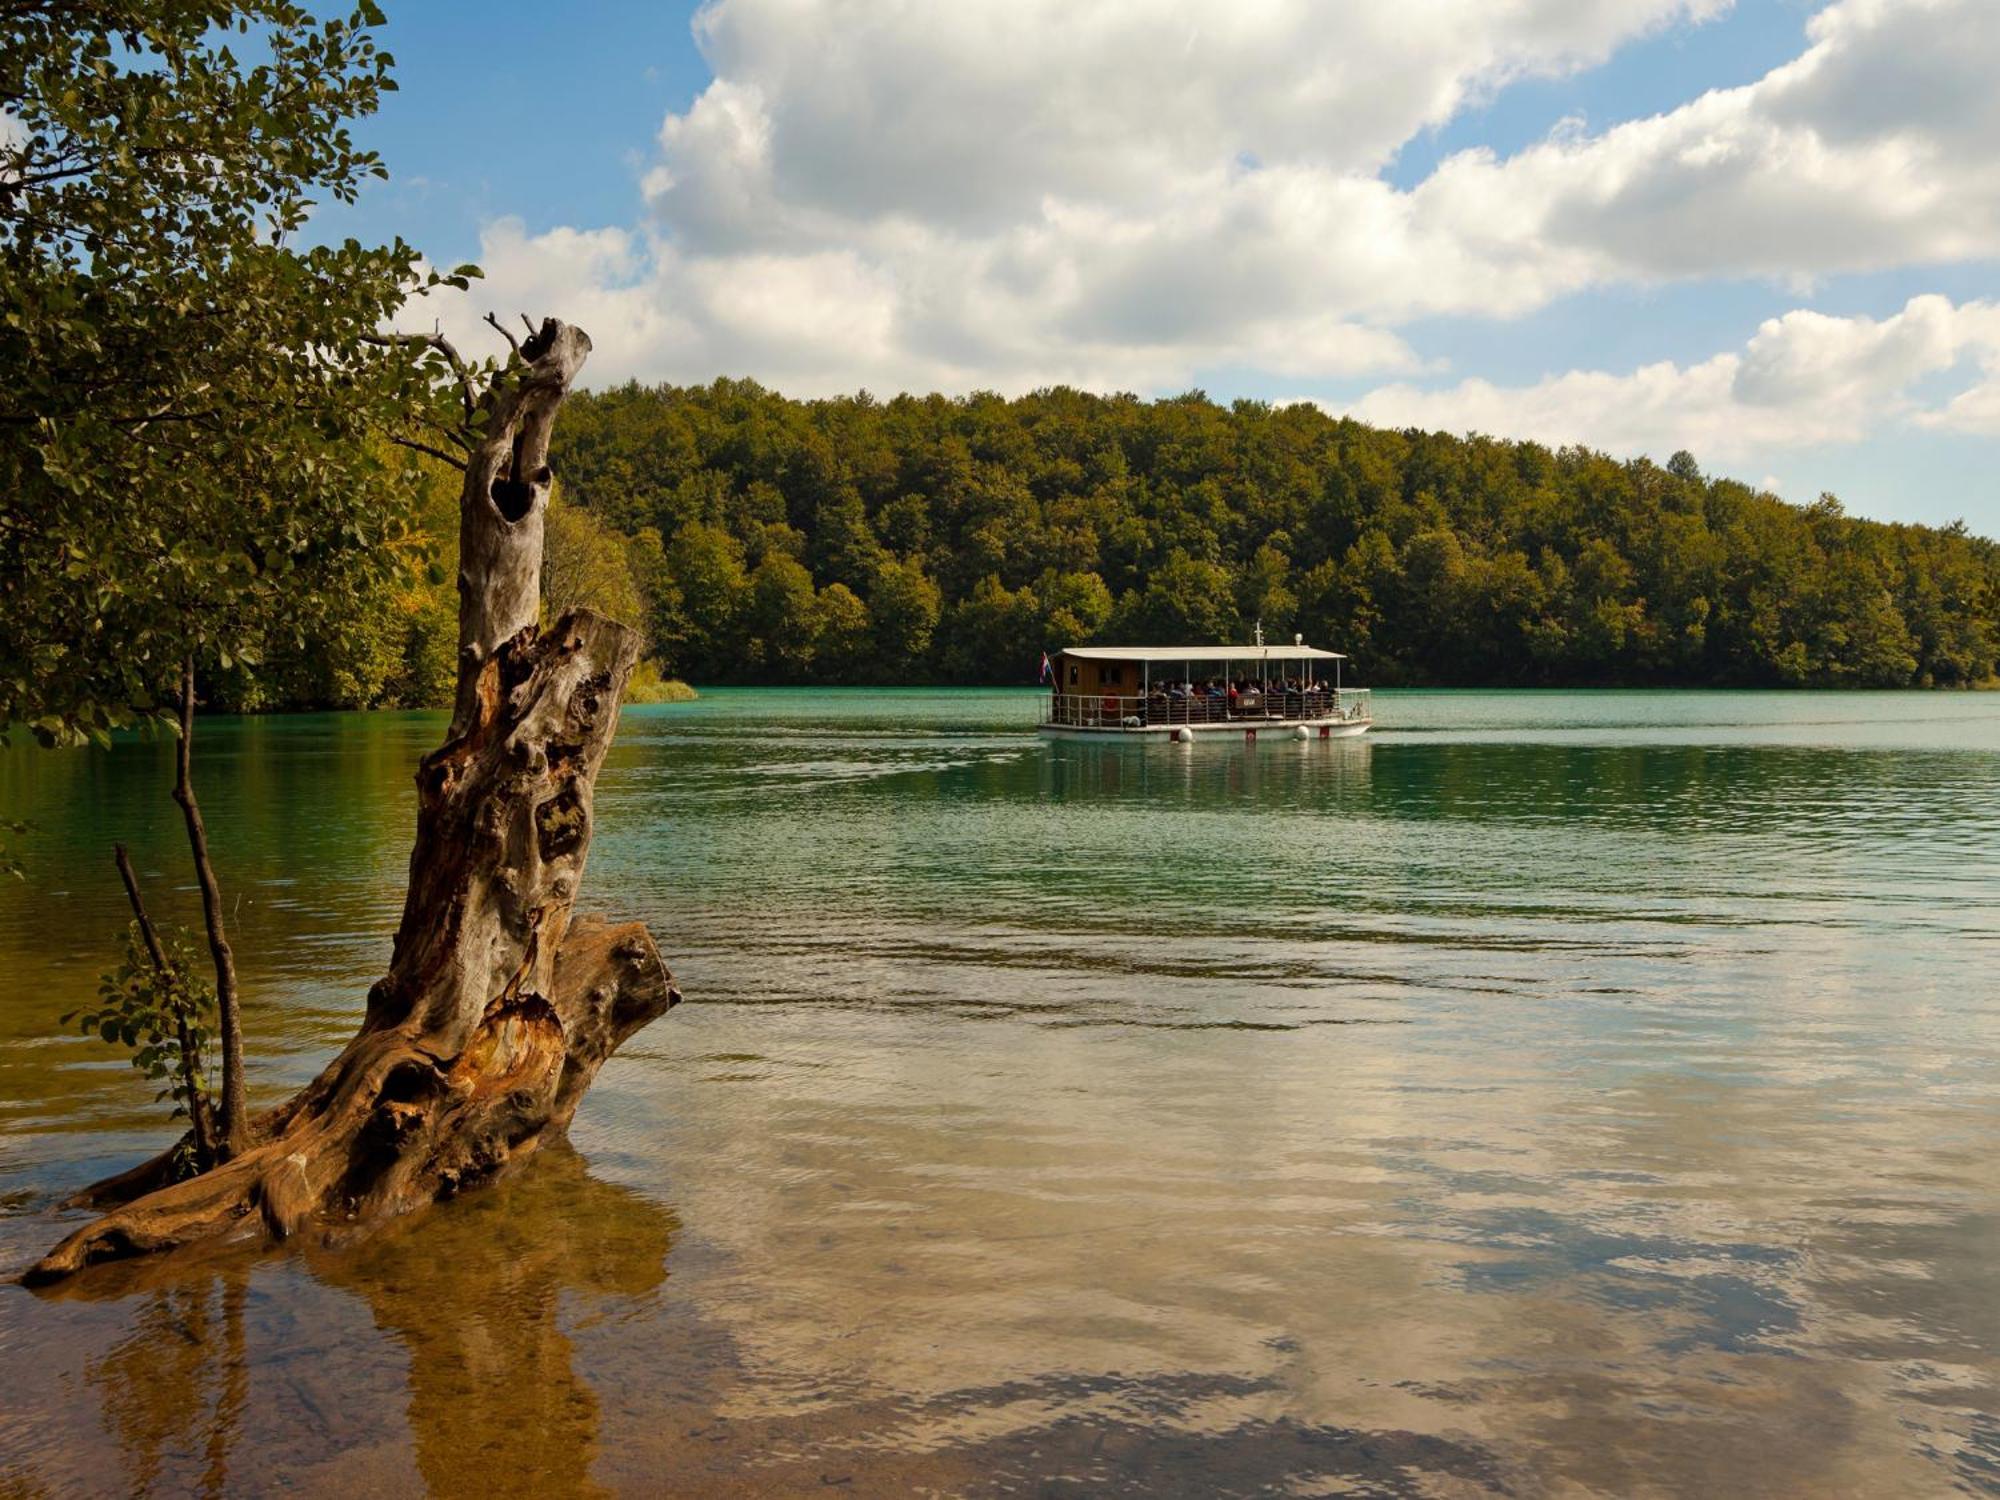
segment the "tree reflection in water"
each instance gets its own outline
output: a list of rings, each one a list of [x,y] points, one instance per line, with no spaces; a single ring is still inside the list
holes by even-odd
[[[388,1226],[352,1246],[310,1246],[292,1261],[244,1249],[107,1268],[69,1283],[64,1300],[115,1301],[126,1331],[82,1368],[133,1493],[239,1493],[360,1483],[373,1490],[495,1497],[588,1492],[599,1440],[599,1398],[576,1368],[569,1334],[595,1298],[642,1299],[660,1288],[677,1223],[663,1208],[624,1188],[593,1178],[573,1148],[555,1143],[512,1179]],[[252,1276],[301,1268],[317,1283],[355,1296],[407,1357],[406,1412],[419,1474],[410,1476],[384,1430],[394,1424],[370,1350],[350,1337],[311,1327],[312,1311],[284,1288],[251,1287]],[[287,1341],[309,1346],[300,1371],[272,1358]]]
[[[128,1466],[134,1494],[162,1488],[191,1488],[206,1496],[222,1494],[227,1484],[229,1455],[248,1393],[243,1324],[248,1265],[239,1261],[182,1284],[157,1286],[142,1301],[130,1333],[85,1367],[86,1382],[98,1392],[105,1424]]]
[[[351,1250],[309,1253],[307,1262],[322,1281],[351,1291],[368,1303],[378,1327],[398,1338],[409,1354],[409,1419],[423,1480],[432,1495],[568,1494],[587,1489],[598,1438],[598,1399],[575,1369],[562,1306],[566,1292],[641,1298],[659,1288],[676,1223],[669,1213],[635,1193],[590,1176],[582,1158],[568,1145],[552,1145],[521,1175],[432,1212],[393,1223]]]
[[[590,1467],[598,1442],[598,1399],[577,1373],[561,1313],[566,1291],[637,1298],[655,1291],[666,1275],[666,1255],[677,1227],[669,1213],[628,1190],[593,1177],[571,1146],[549,1146],[523,1174],[435,1211],[391,1224],[352,1250],[307,1256],[314,1275],[367,1301],[377,1325],[410,1351],[410,1429],[416,1440],[416,1461],[432,1494],[572,1494],[590,1487]]]

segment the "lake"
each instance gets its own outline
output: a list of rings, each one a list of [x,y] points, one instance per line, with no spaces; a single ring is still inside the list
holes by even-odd
[[[359,1247],[232,1251],[94,1275],[54,1297],[0,1287],[0,1493],[526,1493],[1535,1496],[2000,1494],[2000,695],[1381,692],[1364,741],[1129,747],[1038,741],[1032,692],[714,690],[696,704],[628,709],[598,793],[598,833],[581,908],[646,918],[688,998],[605,1068],[570,1137],[511,1182],[400,1223]],[[116,952],[125,915],[108,843],[125,837],[161,908],[195,918],[164,745],[132,742],[105,753],[0,752],[0,816],[32,817],[27,880],[0,890],[0,1263],[16,1269],[65,1232],[60,1195],[165,1143],[151,1089],[105,1047],[55,1032]],[[253,1089],[268,1103],[309,1077],[351,1031],[389,950],[413,819],[412,768],[442,719],[382,713],[205,722],[199,772],[244,974]]]

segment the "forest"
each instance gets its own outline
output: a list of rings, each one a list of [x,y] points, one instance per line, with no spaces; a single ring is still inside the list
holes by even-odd
[[[1218,642],[1297,634],[1351,654],[1359,679],[1378,685],[1966,686],[1990,682],[2000,653],[2000,546],[1966,530],[1857,520],[1829,495],[1804,508],[1702,470],[1693,455],[1623,461],[1583,448],[1371,428],[1306,405],[1219,404],[1198,393],[1153,401],[1052,388],[1010,400],[991,395],[791,400],[744,379],[697,386],[631,385],[572,397],[553,454],[558,480],[545,582],[552,610],[584,602],[645,628],[657,672],[699,683],[1033,683],[1042,650],[1085,642]],[[313,641],[237,705],[431,703],[450,680],[452,490],[419,476],[421,560],[354,613],[334,649]]]
[[[1692,456],[1623,463],[1583,449],[1371,429],[1305,405],[1217,404],[1198,394],[1152,402],[1051,389],[1010,401],[991,396],[789,401],[746,381],[696,387],[624,387],[576,401],[557,458],[572,502],[618,533],[642,539],[649,628],[676,672],[696,680],[1032,682],[1043,648],[1090,641],[1217,642],[1298,633],[1351,654],[1365,679],[1382,684],[1534,684],[1949,685],[1991,678],[2000,637],[2000,547],[1965,533],[1853,520],[1830,498],[1802,510],[1729,480],[1704,478]]]

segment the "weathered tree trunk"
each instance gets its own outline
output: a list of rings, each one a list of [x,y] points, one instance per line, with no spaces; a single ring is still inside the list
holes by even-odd
[[[591,838],[593,780],[613,737],[622,691],[640,646],[635,632],[587,611],[571,612],[545,632],[536,626],[540,540],[549,482],[546,446],[556,411],[591,345],[581,331],[548,319],[482,397],[462,498],[460,675],[457,707],[446,741],[418,769],[419,815],[406,899],[389,973],[372,988],[360,1032],[309,1087],[251,1127],[248,1147],[214,1171],[143,1195],[72,1234],[27,1273],[31,1282],[53,1281],[95,1261],[169,1248],[237,1230],[287,1236],[312,1227],[332,1231],[399,1213],[495,1177],[566,1126],[602,1062],[630,1035],[680,999],[644,925],[571,919]],[[92,1201],[106,1202],[151,1184],[144,1167],[100,1186]]]
[[[458,688],[451,737],[462,735],[475,720],[482,665],[508,640],[537,621],[547,498],[552,482],[548,453],[555,415],[592,346],[581,329],[550,319],[519,348],[520,357],[527,362],[521,378],[488,394],[488,423],[466,466],[462,495],[458,586],[460,599]]]

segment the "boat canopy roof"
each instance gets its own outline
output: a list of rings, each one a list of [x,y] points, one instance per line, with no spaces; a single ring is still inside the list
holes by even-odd
[[[1064,648],[1058,655],[1081,660],[1119,662],[1251,661],[1291,662],[1313,660],[1347,660],[1344,654],[1301,645],[1268,644],[1232,646],[1097,646]]]

